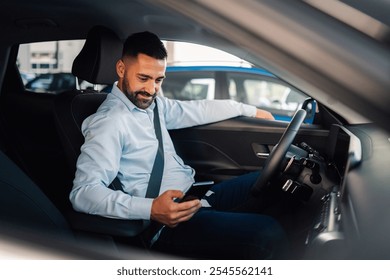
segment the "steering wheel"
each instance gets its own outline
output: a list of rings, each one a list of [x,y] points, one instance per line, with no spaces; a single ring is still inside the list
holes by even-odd
[[[253,196],[259,196],[266,188],[270,180],[274,177],[278,170],[280,170],[282,162],[299,129],[303,122],[305,118],[306,114],[306,110],[302,109],[297,110],[278,143],[273,149],[265,162],[264,167],[261,173],[252,187],[251,192]]]

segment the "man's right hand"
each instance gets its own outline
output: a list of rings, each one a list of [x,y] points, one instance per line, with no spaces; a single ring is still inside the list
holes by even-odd
[[[170,227],[176,227],[180,223],[188,220],[200,209],[201,205],[200,200],[193,200],[180,203],[175,202],[174,199],[183,197],[183,192],[176,190],[168,190],[153,200],[151,212],[151,219],[161,223]]]

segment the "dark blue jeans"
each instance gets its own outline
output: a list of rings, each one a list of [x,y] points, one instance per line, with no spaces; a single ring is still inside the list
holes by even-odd
[[[255,172],[232,179],[215,185],[210,189],[215,193],[206,198],[212,207],[208,208],[202,208],[188,221],[180,224],[174,228],[164,228],[159,238],[152,248],[153,249],[167,253],[177,254],[187,258],[210,259],[282,259],[287,248],[287,240],[284,232],[281,226],[271,217],[255,213],[242,213],[234,210],[239,206],[247,201],[250,196],[250,190],[259,173]]]

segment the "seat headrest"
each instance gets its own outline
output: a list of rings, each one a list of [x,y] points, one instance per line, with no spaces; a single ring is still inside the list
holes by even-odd
[[[116,65],[117,60],[121,58],[123,43],[113,31],[103,26],[94,26],[89,32],[83,48],[73,62],[72,71],[73,75],[80,79],[85,80],[93,84],[111,84],[117,80]]]

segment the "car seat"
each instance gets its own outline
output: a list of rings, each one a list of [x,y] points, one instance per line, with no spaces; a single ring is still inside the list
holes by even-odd
[[[43,229],[46,231],[52,231],[58,234],[71,236],[73,235],[69,225],[65,218],[49,199],[46,196],[38,186],[14,163],[0,150],[0,220],[13,225],[22,226],[27,228],[32,227],[39,229]]]

